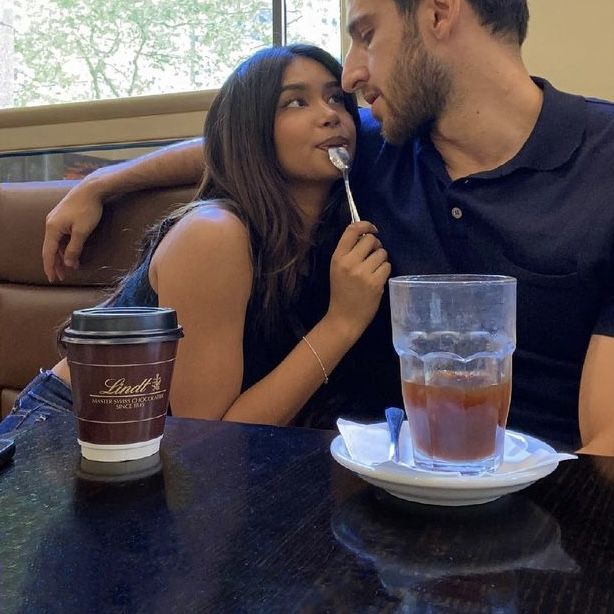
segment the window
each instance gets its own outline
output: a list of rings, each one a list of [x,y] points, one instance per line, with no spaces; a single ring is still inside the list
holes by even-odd
[[[341,34],[341,14],[340,3],[329,0],[286,0],[286,37],[288,43],[299,42],[307,42],[321,47],[325,49],[338,59],[341,60],[342,51],[341,46],[342,41]]]
[[[262,47],[277,43],[302,41],[322,45],[337,57],[341,55],[340,2],[326,0],[165,0],[2,0],[0,7],[0,108],[21,107],[179,92],[217,88],[240,60]]]
[[[201,134],[203,116],[221,83],[238,62],[264,46],[305,41],[325,48],[340,59],[342,0],[0,0],[0,182],[79,178],[95,168],[138,155],[175,140],[189,138]]]
[[[0,183],[10,183],[32,181],[44,181],[64,179],[81,179],[91,172],[101,167],[117,163],[153,151],[159,147],[173,144],[172,139],[160,142],[155,141],[124,144],[113,146],[77,147],[64,148],[58,151],[32,152],[5,155],[0,153]]]

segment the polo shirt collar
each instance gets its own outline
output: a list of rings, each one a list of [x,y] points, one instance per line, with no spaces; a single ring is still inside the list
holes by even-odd
[[[507,174],[519,168],[526,168],[546,171],[558,168],[568,161],[581,144],[586,130],[586,101],[582,97],[562,92],[556,89],[546,80],[533,77],[534,82],[543,90],[544,97],[542,107],[535,126],[526,143],[515,157],[498,169],[503,174]]]
[[[493,178],[508,175],[519,169],[526,168],[541,171],[557,169],[568,161],[581,144],[585,134],[587,117],[586,101],[583,97],[562,92],[554,88],[548,81],[532,76],[534,81],[543,91],[544,96],[541,110],[534,128],[521,150],[510,160],[496,169],[472,175],[477,178]],[[427,159],[430,167],[437,157],[439,164],[444,164],[429,136],[424,136],[418,148]]]

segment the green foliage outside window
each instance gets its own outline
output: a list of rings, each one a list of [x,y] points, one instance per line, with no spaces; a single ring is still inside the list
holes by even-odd
[[[9,6],[0,13],[0,56],[5,53],[5,74],[11,68],[1,106],[23,106],[217,88],[238,62],[258,49],[272,43],[272,0],[1,0]],[[288,29],[292,31],[292,39],[325,44],[331,39],[331,30],[338,30],[339,4],[328,0],[293,0],[288,6]]]

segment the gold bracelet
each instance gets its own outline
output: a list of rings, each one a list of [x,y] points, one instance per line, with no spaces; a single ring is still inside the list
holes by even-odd
[[[305,342],[313,354],[316,358],[322,370],[324,377],[324,384],[328,384],[329,380],[328,374],[320,357],[312,345],[306,337],[306,336],[301,337]]]

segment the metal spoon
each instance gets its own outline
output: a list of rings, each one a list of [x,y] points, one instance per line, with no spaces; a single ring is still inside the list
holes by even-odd
[[[350,189],[348,176],[351,164],[349,151],[344,147],[332,147],[327,150],[331,162],[337,169],[341,171],[343,176],[352,222],[361,221]]]
[[[385,411],[386,418],[390,435],[390,444],[389,459],[396,463],[398,463],[400,459],[399,438],[402,424],[405,416],[405,412],[399,408],[393,407],[388,407]]]

